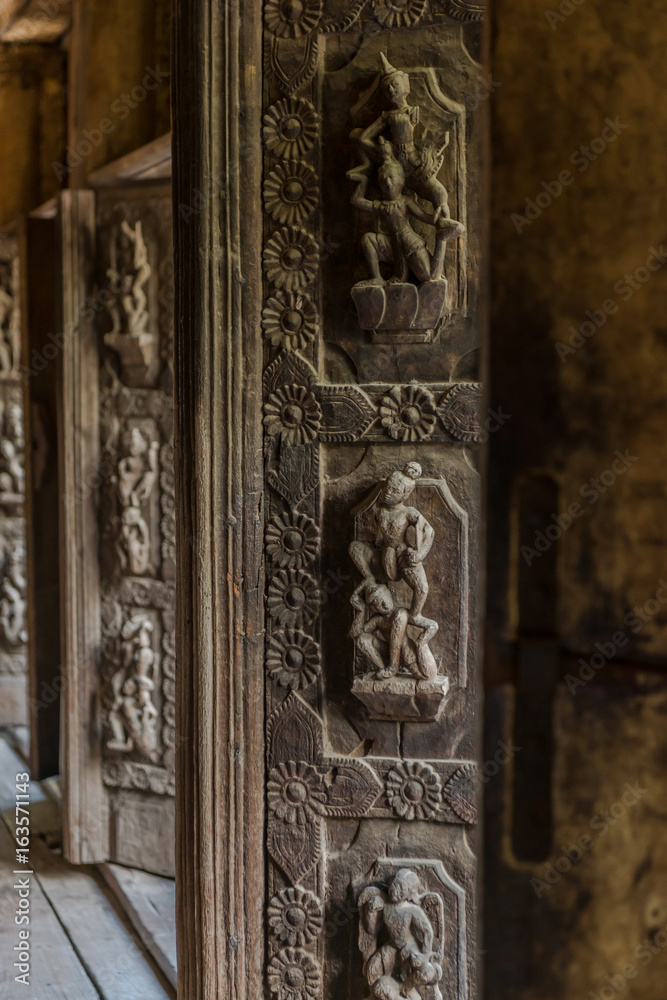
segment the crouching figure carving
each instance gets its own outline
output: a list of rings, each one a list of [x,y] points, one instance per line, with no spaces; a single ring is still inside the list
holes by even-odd
[[[359,944],[364,960],[364,973],[370,989],[370,997],[379,1000],[443,1000],[439,984],[443,975],[443,957],[442,950],[444,917],[442,900],[436,893],[424,892],[418,874],[407,868],[402,868],[392,877],[387,890],[372,884],[363,889],[358,900],[360,919]],[[440,950],[433,950],[437,942]]]

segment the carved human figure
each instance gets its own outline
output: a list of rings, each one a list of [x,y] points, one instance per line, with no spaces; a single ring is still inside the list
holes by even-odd
[[[3,431],[0,440],[0,495],[13,498],[21,498],[25,494],[24,445],[23,416],[21,408],[18,404],[11,404],[6,412],[3,424]]]
[[[365,197],[369,178],[366,170],[356,168],[347,175],[358,183],[351,200],[353,206],[379,218],[383,224],[384,232],[367,232],[362,239],[362,247],[371,272],[371,278],[357,283],[356,287],[407,282],[411,270],[417,281],[442,280],[446,240],[460,236],[465,230],[461,223],[441,217],[438,209],[428,213],[413,198],[404,193],[405,177],[404,168],[394,154],[392,144],[381,137],[379,141],[382,159],[378,172],[378,185],[383,196],[382,200],[371,200]],[[410,223],[410,216],[436,226],[436,239],[433,257],[429,253],[424,239],[414,231]],[[380,262],[394,263],[394,272],[387,282],[381,275]]]
[[[435,929],[425,907],[429,901],[436,905],[430,907],[434,913],[440,912],[434,893],[423,893],[418,875],[410,869],[402,868],[393,876],[387,891],[375,885],[367,886],[361,893],[358,900],[360,923],[359,945],[364,959],[364,974],[369,985],[371,998],[385,1000],[442,1000],[442,993],[438,985],[443,975],[441,957],[434,952]]]
[[[108,269],[107,274],[114,284],[117,295],[109,306],[113,324],[112,334],[122,333],[138,335],[146,332],[148,321],[147,299],[144,288],[152,272],[148,259],[148,251],[143,237],[141,221],[137,221],[133,229],[125,219],[120,228],[133,246],[133,268],[131,272],[121,274],[115,266],[115,244],[112,244],[112,259],[114,266]]]
[[[433,528],[418,509],[406,505],[422,472],[418,463],[410,462],[400,471],[396,471],[378,485],[363,508],[367,509],[377,501],[374,526],[375,538],[374,545],[356,540],[350,543],[349,553],[363,579],[350,598],[356,614],[350,633],[358,649],[372,664],[381,678],[394,677],[402,666],[419,679],[430,679],[437,675],[437,666],[428,644],[438,631],[438,623],[422,614],[429,590],[428,580],[423,564],[431,549],[435,535]],[[412,598],[409,607],[397,606],[388,584],[403,580],[411,590]],[[417,633],[414,640],[407,635],[408,626],[413,626]],[[388,644],[388,655],[385,659],[385,648]]]
[[[150,557],[150,534],[148,526],[141,512],[142,505],[147,501],[153,489],[157,474],[159,445],[157,441],[149,443],[138,428],[134,427],[124,438],[124,457],[120,460],[118,468],[118,494],[122,510],[120,528],[115,544],[122,570],[129,567],[131,574],[140,575],[146,572]]]
[[[428,644],[439,628],[435,621],[423,619],[430,622],[416,641],[407,636],[407,626],[415,622],[405,607],[397,607],[387,586],[383,584],[373,584],[363,581],[350,598],[356,613],[350,633],[358,650],[375,668],[378,679],[384,679],[394,676],[402,665],[419,680],[432,679],[437,676],[437,664]],[[365,592],[365,602],[359,595]]]
[[[4,570],[0,592],[0,626],[7,642],[14,646],[25,644],[28,638],[27,631],[27,612],[25,566],[25,548],[21,539],[6,545]]]
[[[436,222],[440,215],[449,216],[447,191],[437,177],[443,162],[444,151],[449,143],[449,132],[433,136],[426,134],[420,143],[415,143],[415,131],[420,119],[420,110],[418,106],[410,106],[407,101],[410,91],[410,82],[408,74],[392,66],[381,52],[383,71],[381,82],[382,91],[392,107],[384,112],[366,129],[353,131],[352,137],[356,142],[365,165],[379,162],[382,156],[379,139],[384,133],[388,133],[410,188],[433,204]]]
[[[17,302],[18,272],[18,258],[15,258],[11,265],[5,264],[0,277],[0,374],[11,374],[18,371],[20,356],[21,334],[19,312]]]
[[[113,736],[107,743],[107,748],[127,752],[136,749],[150,759],[155,757],[157,746],[157,731],[156,722],[158,714],[150,695],[155,689],[155,683],[151,674],[154,667],[155,656],[151,644],[153,623],[146,614],[132,616],[125,624],[121,632],[120,655],[120,665],[111,678],[113,697],[109,713],[109,723]]]

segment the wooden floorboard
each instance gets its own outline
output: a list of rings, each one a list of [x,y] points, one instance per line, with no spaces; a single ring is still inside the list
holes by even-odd
[[[28,769],[25,763],[0,735],[0,812],[14,808],[16,799],[16,774],[21,773],[27,773]],[[45,796],[38,783],[31,783],[30,792],[31,804],[35,804],[44,800]]]
[[[117,866],[120,881],[130,890],[131,904],[121,909],[114,900],[118,893],[117,882],[113,894],[103,881],[97,869],[90,866],[73,866],[48,848],[39,835],[58,826],[59,789],[44,791],[37,782],[30,785],[31,840],[29,854],[32,873],[29,877],[31,914],[30,933],[31,970],[29,987],[14,981],[14,946],[19,944],[18,929],[14,922],[17,900],[14,844],[16,776],[28,768],[5,738],[0,733],[0,1000],[174,1000],[175,990],[175,930],[173,881],[139,872],[127,872]],[[141,935],[132,929],[140,919],[142,923]],[[154,945],[157,955],[147,954]]]
[[[15,977],[20,971],[13,968],[15,948],[19,943],[18,928],[14,922],[14,915],[17,908],[18,894],[14,887],[20,877],[13,874],[15,866],[15,844],[4,823],[0,823],[0,997],[7,1000],[100,1000],[100,995],[91,982],[39,884],[35,876],[23,876],[30,879],[30,923],[27,928],[30,933],[30,981],[28,986],[16,982]],[[132,995],[125,992],[112,1000]]]
[[[95,877],[94,869],[84,866],[73,866],[36,839],[31,848],[32,863],[41,887],[66,931],[88,974],[105,1000],[170,1000],[172,993],[165,990],[156,977],[147,959]]]
[[[106,864],[98,866],[107,883],[116,895],[141,939],[171,984],[176,988],[176,936],[175,913],[175,885],[173,880],[115,864]]]

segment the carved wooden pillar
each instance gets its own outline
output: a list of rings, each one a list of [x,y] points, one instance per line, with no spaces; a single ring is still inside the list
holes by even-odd
[[[177,5],[175,36],[175,146],[178,615],[177,873],[179,898],[179,986],[184,996],[324,1000],[362,997],[459,1000],[476,998],[476,868],[475,853],[479,578],[479,447],[484,438],[478,363],[482,334],[482,69],[470,54],[480,51],[481,7],[466,0],[333,3],[267,1],[260,6]]]

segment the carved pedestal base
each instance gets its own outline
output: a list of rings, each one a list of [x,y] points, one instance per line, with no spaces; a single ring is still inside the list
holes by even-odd
[[[116,333],[106,333],[104,339],[105,345],[115,351],[120,359],[124,379],[129,387],[140,387],[154,380],[159,366],[154,335],[150,333]]]
[[[358,676],[353,683],[352,693],[368,708],[371,719],[390,721],[419,721],[423,722],[438,721],[448,700],[449,680],[446,676],[439,676],[435,679],[418,681],[414,678],[400,675],[389,679],[379,680],[372,675]]]
[[[447,280],[427,281],[419,286],[407,283],[388,284],[384,286],[358,285],[352,288],[351,293],[356,306],[359,323],[362,329],[372,331],[372,340],[376,343],[431,343],[434,339],[434,331],[442,316],[447,292]]]

